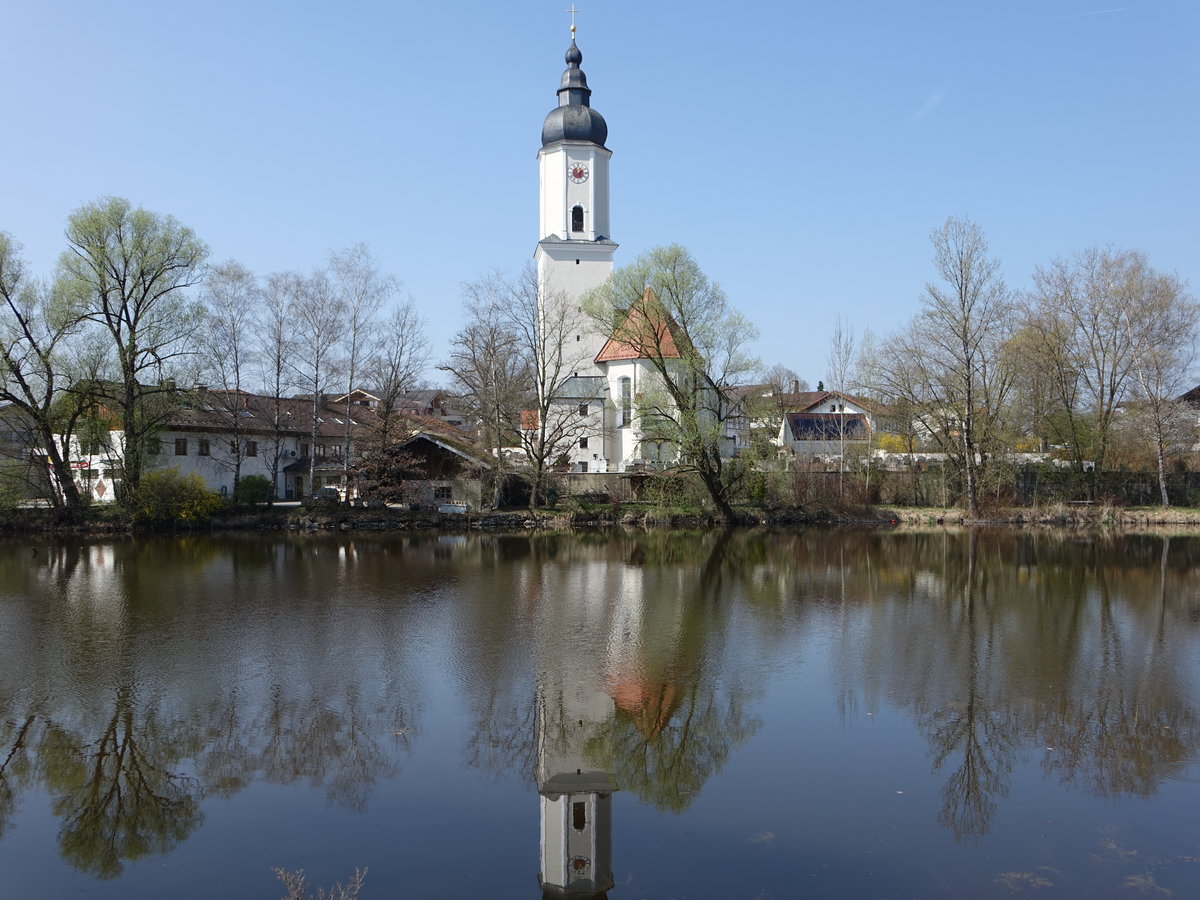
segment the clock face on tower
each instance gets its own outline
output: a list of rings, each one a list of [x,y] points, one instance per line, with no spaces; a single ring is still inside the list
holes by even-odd
[[[590,173],[588,167],[581,163],[571,163],[569,171],[570,180],[576,183],[584,183],[588,178]]]

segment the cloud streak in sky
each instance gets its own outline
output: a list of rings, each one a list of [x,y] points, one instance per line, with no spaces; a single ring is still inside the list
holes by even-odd
[[[941,105],[945,97],[945,90],[938,90],[928,96],[921,107],[909,119],[909,123],[918,121],[928,116]]]
[[[1061,17],[1062,20],[1078,18],[1110,15],[1123,12],[1127,9],[1122,7],[1120,8],[1112,8],[1088,11],[1065,16]]]

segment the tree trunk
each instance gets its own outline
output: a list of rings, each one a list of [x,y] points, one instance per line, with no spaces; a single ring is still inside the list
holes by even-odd
[[[135,377],[131,370],[125,372],[123,424],[124,429],[122,459],[122,489],[119,496],[121,504],[128,510],[132,510],[141,474],[141,443],[136,432],[138,425],[136,412],[137,398]]]
[[[47,425],[41,428],[41,438],[51,465],[52,472],[62,494],[62,511],[69,518],[76,518],[83,505],[78,486],[75,482],[69,460],[64,459],[51,428]],[[52,490],[51,494],[57,494]]]
[[[968,435],[968,430],[965,426],[963,430],[964,436],[964,470],[966,481],[966,498],[967,516],[972,519],[976,517],[978,512],[978,499],[974,453],[972,445]]]
[[[1165,455],[1166,456],[1165,446],[1160,434],[1159,438],[1156,442],[1157,471],[1161,497],[1161,504],[1164,509],[1170,506],[1168,490]]]
[[[728,500],[724,486],[721,482],[719,474],[712,471],[711,467],[703,466],[699,472],[702,481],[720,515],[722,523],[728,525],[735,524],[737,519],[736,514]]]

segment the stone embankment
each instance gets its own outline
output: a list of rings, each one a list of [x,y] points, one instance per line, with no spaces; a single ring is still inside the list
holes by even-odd
[[[650,507],[607,506],[591,508],[498,511],[462,514],[404,510],[395,508],[361,509],[332,504],[295,508],[267,508],[226,514],[207,521],[148,524],[101,518],[73,524],[58,522],[44,510],[22,510],[0,517],[0,533],[46,533],[101,535],[129,533],[186,533],[222,531],[312,531],[371,532],[554,531],[585,530],[611,527],[697,529],[721,527],[720,519],[708,512],[663,510]],[[824,526],[916,528],[950,528],[970,526],[1026,527],[1041,526],[1088,529],[1200,528],[1200,509],[1119,508],[1102,505],[1068,504],[1032,509],[993,510],[969,520],[961,509],[892,507],[835,511],[794,508],[767,510],[740,509],[738,526],[789,528]]]

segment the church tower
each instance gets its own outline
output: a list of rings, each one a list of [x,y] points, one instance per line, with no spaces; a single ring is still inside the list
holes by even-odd
[[[610,151],[605,145],[609,131],[603,116],[590,105],[591,91],[580,65],[583,57],[575,42],[575,25],[571,25],[571,43],[565,55],[566,66],[558,91],[558,105],[546,116],[542,131],[542,146],[538,153],[540,179],[539,202],[539,241],[534,255],[544,303],[568,303],[577,307],[583,294],[604,282],[613,271],[613,257],[618,245],[610,239],[609,178]],[[601,349],[606,336],[598,335],[591,326],[582,323],[575,348],[579,375],[598,374],[592,362]]]

